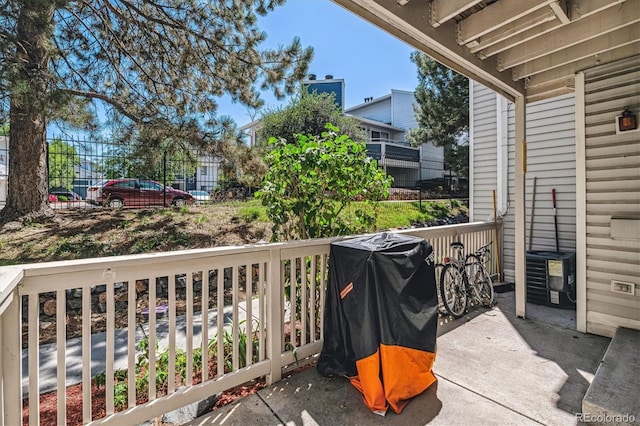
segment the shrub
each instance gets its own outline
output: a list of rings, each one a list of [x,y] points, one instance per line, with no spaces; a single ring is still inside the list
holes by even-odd
[[[376,161],[367,157],[365,143],[354,142],[349,136],[340,134],[338,128],[328,124],[325,131],[320,136],[306,135],[297,135],[297,139],[290,143],[283,139],[272,138],[269,143],[273,146],[266,157],[269,168],[264,180],[262,190],[255,194],[267,208],[267,214],[273,223],[272,240],[303,239],[343,235],[373,230],[377,202],[387,197],[391,179],[386,173],[378,168]],[[340,215],[353,201],[361,201],[349,216]]]

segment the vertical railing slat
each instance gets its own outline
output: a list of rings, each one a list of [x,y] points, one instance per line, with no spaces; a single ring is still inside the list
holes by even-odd
[[[193,383],[193,288],[194,282],[193,278],[194,274],[193,272],[187,272],[186,305],[186,385],[190,387]]]
[[[115,349],[115,335],[114,337],[115,327],[114,283],[109,281],[106,285],[106,314],[107,312],[106,325],[106,381],[105,389],[106,395],[106,411],[107,417],[115,412],[114,399],[114,371]]]
[[[266,289],[266,281],[267,279],[266,274],[268,270],[266,263],[260,263],[258,274],[259,276],[257,286],[258,284],[259,312],[259,360],[261,361],[265,359],[265,326],[266,328],[265,315],[266,310],[265,303],[266,299],[264,294]]]
[[[301,267],[301,313],[300,311],[301,319],[301,346],[306,345],[307,318],[307,308],[308,304],[307,295],[307,276],[306,257],[300,257]]]
[[[216,335],[217,343],[217,376],[219,377],[224,374],[224,268],[220,267],[217,271],[217,285],[216,289],[217,293],[217,323],[216,321],[217,329]]]
[[[83,362],[82,369],[83,410],[83,422],[87,423],[91,421],[92,415],[91,363],[91,355],[92,357],[91,345],[91,286],[86,286],[82,288],[82,355]]]
[[[56,295],[56,327],[57,355],[57,423],[62,426],[66,425],[66,294],[65,290],[57,290]]]
[[[0,316],[1,339],[0,352],[0,362],[2,363],[0,368],[2,381],[2,399],[0,399],[0,405],[4,404],[2,411],[4,425],[10,426],[22,424],[22,399],[23,395],[21,382],[22,378],[21,346],[21,323],[22,319],[21,310],[22,306],[20,297],[16,288],[12,295],[7,295],[7,300],[11,300],[5,310]]]
[[[40,308],[39,303],[39,294],[32,294],[28,296],[28,355],[29,393],[29,425],[36,426],[40,424],[39,392],[39,384],[40,380],[39,375],[39,312]]]
[[[286,268],[287,262],[289,262],[289,267],[291,267],[291,260],[287,260],[283,259],[278,266],[278,274],[281,277],[273,283],[283,288],[279,294],[281,299],[280,304],[280,322],[277,324],[280,324],[278,328],[280,335],[279,339],[280,345],[280,355],[284,349],[285,333],[284,324],[286,316],[287,304],[287,296],[284,291]],[[277,319],[273,318],[268,321],[274,321],[274,325],[276,320]],[[270,298],[272,293],[267,293]]]
[[[247,316],[245,325],[246,341],[246,349],[245,354],[246,366],[251,365],[253,356],[252,349],[252,329],[253,315],[252,310],[253,288],[252,264],[247,264],[246,267],[245,287],[246,289],[245,294],[246,314]]]
[[[136,281],[133,277],[127,281],[128,288],[127,301],[127,310],[128,318],[127,322],[128,326],[127,333],[127,358],[128,372],[127,376],[128,406],[130,409],[136,405],[136,386],[135,368],[136,346],[136,311],[137,307],[136,296]]]
[[[267,310],[266,316],[267,332],[267,343],[266,354],[270,362],[270,372],[267,376],[267,386],[280,380],[282,376],[281,358],[283,343],[283,324],[284,306],[283,302],[284,298],[283,290],[284,276],[284,264],[280,249],[271,247],[269,255],[271,259],[267,265],[266,304]]]
[[[156,399],[156,323],[156,295],[157,277],[154,276],[149,277],[148,294],[148,307],[149,311],[148,320],[148,327],[149,373],[149,382],[148,386],[149,390],[149,401],[152,401]]]
[[[297,298],[297,273],[296,275],[297,263],[296,258],[292,258],[290,261],[291,268],[290,269],[290,316],[289,320],[290,330],[290,344],[292,348],[296,348],[296,330],[297,306],[296,302]]]
[[[170,395],[174,393],[176,388],[176,289],[177,275],[173,274],[168,277],[168,300],[169,308],[168,312],[169,328],[168,340],[169,360],[169,369],[168,373],[169,377],[168,384],[168,394]]]
[[[327,266],[328,256],[324,254],[320,256],[321,269],[320,280],[320,304],[321,308],[320,329],[320,335],[323,340],[324,338],[324,316],[325,314],[324,309],[325,303],[326,281]]]
[[[3,426],[5,425],[5,411],[4,407],[5,405],[5,401],[3,387],[5,382],[4,377],[3,351],[1,347],[0,350],[0,409],[0,425]],[[0,315],[0,342],[3,342],[3,331],[2,333],[3,325],[3,321],[4,319],[2,315]]]
[[[201,355],[202,377],[202,381],[203,383],[208,380],[208,360],[209,320],[209,271],[207,270],[202,271],[201,306],[201,316],[202,320],[201,335]]]
[[[311,269],[310,292],[310,312],[309,316],[311,320],[310,329],[310,341],[313,342],[317,341],[316,336],[316,292],[317,278],[316,274],[317,270],[317,256],[312,254],[311,259]]]
[[[232,271],[232,341],[232,371],[236,371],[239,367],[239,312],[238,307],[239,267],[237,266],[233,266]]]

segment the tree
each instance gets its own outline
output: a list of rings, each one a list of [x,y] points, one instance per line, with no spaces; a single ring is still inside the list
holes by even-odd
[[[49,188],[54,187],[60,187],[72,190],[73,186],[73,181],[77,176],[76,167],[81,165],[79,156],[74,146],[64,142],[60,139],[56,139],[48,146],[49,176]]]
[[[267,213],[273,224],[273,240],[305,239],[350,234],[370,230],[375,222],[375,203],[386,197],[392,180],[377,165],[376,161],[366,156],[366,144],[355,142],[348,136],[340,133],[340,129],[328,124],[320,136],[299,134],[291,141],[272,138],[269,142],[272,148],[267,155],[268,170],[261,189],[256,195],[267,208]],[[354,210],[350,206],[354,201],[359,201]]]
[[[328,93],[309,93],[303,88],[297,96],[293,97],[287,106],[269,110],[262,114],[261,123],[258,132],[258,145],[266,146],[271,138],[291,140],[298,134],[319,136],[324,132],[328,123],[332,124],[341,129],[341,132],[355,140],[364,140],[364,133],[358,120],[344,115],[342,111],[335,102],[335,95]]]
[[[422,53],[416,51],[411,54],[411,61],[416,64],[418,72],[418,84],[415,93],[417,103],[415,110],[419,127],[410,131],[407,137],[414,146],[430,142],[437,146],[445,147],[445,169],[468,174],[468,165],[461,164],[468,159],[468,147],[464,148],[469,126],[468,79],[444,66]],[[465,151],[467,156],[464,160]]]
[[[162,2],[147,0],[78,0],[1,0],[0,8],[0,113],[9,115],[11,129],[8,200],[0,221],[31,215],[47,214],[46,131],[48,121],[57,121],[94,130],[97,122],[94,112],[97,102],[104,105],[107,117],[121,140],[135,140],[144,132],[151,149],[169,139],[213,150],[219,142],[237,137],[230,133],[229,121],[216,116],[217,98],[225,94],[250,107],[262,105],[258,90],[272,90],[278,98],[294,92],[297,84],[306,74],[313,50],[302,48],[297,37],[290,45],[273,50],[259,48],[266,36],[256,25],[258,15],[264,15],[286,0],[244,0],[205,2],[190,0],[166,0]]]
[[[257,147],[247,147],[243,145],[233,147],[227,146],[228,156],[236,160],[232,163],[236,181],[251,188],[260,186],[267,170],[264,160],[264,156],[270,147],[269,142],[270,138],[290,140],[296,139],[296,134],[312,135],[319,136],[324,132],[328,123],[334,124],[345,134],[356,140],[363,140],[365,135],[358,120],[344,115],[342,111],[335,102],[335,95],[328,93],[309,93],[302,87],[297,95],[291,98],[287,106],[269,109],[261,115],[259,128],[257,132]]]

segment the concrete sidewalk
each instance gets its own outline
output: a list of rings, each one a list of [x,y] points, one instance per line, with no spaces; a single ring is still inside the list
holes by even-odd
[[[344,378],[323,378],[312,368],[291,376],[253,395],[193,421],[190,425],[421,425],[427,424],[442,425],[526,425],[531,424],[560,425],[577,424],[576,413],[581,412],[581,401],[611,339],[580,333],[560,326],[516,318],[509,310],[509,304],[507,300],[492,309],[477,310],[467,317],[440,326],[437,344],[438,350],[434,371],[439,381],[413,400],[400,415],[390,412],[384,418],[371,413],[363,403],[359,392]]]
[[[41,394],[57,389],[57,343],[39,345],[39,386]],[[67,340],[65,345],[66,373],[66,386],[82,382],[82,367],[83,363],[82,344],[82,337]],[[99,373],[104,372],[106,367],[106,333],[102,332],[91,335],[91,373],[92,377]],[[114,330],[116,346],[114,357],[114,369],[128,368],[128,328]],[[165,316],[157,318],[156,337],[160,350],[168,347],[169,319]],[[185,315],[176,318],[176,346],[180,348],[186,348],[186,333],[187,323]],[[28,396],[29,377],[28,360],[28,349],[24,348],[22,352],[22,381],[23,397]],[[200,312],[193,315],[193,347],[199,347],[201,343],[201,337],[203,317]],[[210,309],[208,314],[209,340],[217,335],[217,309]],[[225,306],[223,310],[223,317],[226,328],[230,329],[233,319],[233,306]],[[136,327],[136,341],[149,336],[148,322]],[[247,314],[244,300],[238,304],[238,323],[246,320]],[[259,320],[255,314],[259,311],[259,299],[253,299],[252,304],[253,319]]]

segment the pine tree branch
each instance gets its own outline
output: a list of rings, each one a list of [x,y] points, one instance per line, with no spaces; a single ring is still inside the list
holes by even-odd
[[[62,88],[61,91],[68,94],[75,96],[82,97],[90,99],[98,99],[103,101],[111,105],[119,112],[131,120],[135,123],[142,123],[143,119],[135,115],[128,110],[123,104],[108,96],[104,94],[96,92],[79,90],[75,89],[67,88]]]

